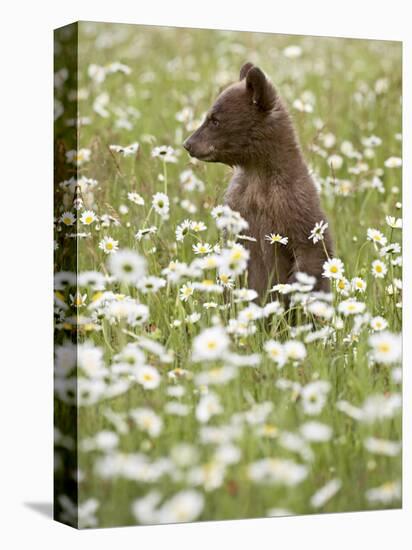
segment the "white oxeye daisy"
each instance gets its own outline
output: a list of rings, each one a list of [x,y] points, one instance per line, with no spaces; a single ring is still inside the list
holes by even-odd
[[[334,313],[334,308],[323,301],[319,300],[310,303],[307,307],[307,311],[316,317],[320,317],[326,319],[331,319]]]
[[[382,317],[381,316],[377,316],[373,318],[372,318],[370,322],[370,325],[373,331],[381,331],[387,328],[388,324],[386,320]]]
[[[367,233],[367,240],[369,240],[373,242],[382,246],[385,246],[387,242],[386,238],[379,230],[371,228],[368,228]]]
[[[384,165],[388,168],[394,168],[401,167],[402,165],[402,159],[398,157],[392,156],[385,160]]]
[[[401,360],[402,350],[402,342],[401,335],[392,333],[388,331],[384,331],[371,335],[369,338],[369,344],[372,349],[372,356],[375,361],[379,363],[390,364],[399,362]]]
[[[352,298],[341,302],[338,307],[339,312],[346,316],[359,314],[364,311],[366,306],[365,303],[356,301],[356,300]]]
[[[153,149],[151,154],[153,158],[159,158],[165,162],[168,163],[176,163],[177,161],[176,153],[174,149],[173,148],[169,146],[164,145],[162,146],[156,147]]]
[[[351,288],[350,282],[344,277],[342,277],[336,281],[336,291],[340,294],[344,296],[348,296]]]
[[[195,254],[199,255],[200,254],[208,254],[212,252],[212,248],[210,244],[208,243],[203,243],[202,242],[192,245],[192,248]]]
[[[395,242],[382,247],[380,251],[380,256],[383,257],[394,254],[400,254],[401,252],[401,247],[399,243]]]
[[[402,487],[400,481],[394,481],[392,482],[387,482],[382,485],[381,486],[369,489],[365,492],[365,496],[370,503],[377,504],[375,503],[387,505],[393,502],[401,499],[402,491]]]
[[[270,244],[274,244],[279,243],[285,245],[287,245],[288,241],[288,237],[283,237],[279,234],[271,233],[267,235],[266,234],[265,238]]]
[[[224,249],[221,254],[220,259],[220,264],[219,271],[223,273],[229,273],[233,275],[240,275],[246,268],[250,253],[242,245],[238,244],[234,244],[230,249]]]
[[[195,324],[196,323],[200,320],[201,316],[198,312],[195,312],[187,316],[186,321],[191,324]]]
[[[138,281],[136,285],[137,289],[141,291],[144,294],[152,293],[156,292],[162,288],[166,286],[166,280],[162,278],[154,276],[148,276],[142,278]]]
[[[389,227],[396,229],[402,229],[402,218],[396,218],[393,216],[386,216],[386,223],[387,223]]]
[[[132,202],[140,206],[143,206],[145,203],[144,199],[138,193],[134,192],[129,192],[128,195],[128,199]]]
[[[121,282],[128,283],[137,283],[141,278],[145,276],[146,268],[146,259],[134,251],[129,249],[123,249],[109,256],[108,266],[109,270],[115,278]]]
[[[384,278],[387,272],[387,267],[385,263],[378,259],[372,262],[371,270],[372,274],[375,278]]]
[[[322,221],[316,223],[314,228],[312,230],[308,238],[309,240],[313,240],[313,244],[315,244],[319,241],[323,240],[324,238],[324,234],[326,230],[328,227],[328,223],[321,220]]]
[[[328,159],[328,164],[332,169],[333,170],[338,170],[342,167],[343,163],[343,159],[340,155],[336,154],[332,154],[334,155],[330,155]]]
[[[157,232],[157,228],[156,226],[152,226],[147,228],[139,230],[137,232],[135,235],[136,240],[140,242],[143,238],[147,237],[156,233]]]
[[[202,264],[201,262],[202,269],[206,270],[210,269],[214,269],[218,266],[219,262],[218,256],[214,254],[211,254],[201,259]]]
[[[65,213],[64,211],[60,218],[61,223],[62,223],[67,226],[71,226],[75,223],[76,219],[73,213],[66,211]]]
[[[157,437],[161,433],[163,426],[163,421],[152,409],[148,408],[138,408],[136,409],[132,409],[129,414],[132,419],[141,430],[146,432],[152,437]]]
[[[352,279],[351,284],[353,290],[357,292],[361,292],[361,293],[365,292],[367,285],[365,281],[361,278],[360,277],[356,277]]]
[[[119,244],[117,240],[115,240],[109,236],[105,236],[100,242],[99,244],[99,248],[106,254],[111,254],[115,253],[118,249],[118,244]]]
[[[324,262],[323,267],[323,277],[336,279],[340,279],[343,275],[344,271],[344,265],[342,261],[338,258],[333,258]]]
[[[176,227],[175,236],[176,234],[176,241],[181,242],[183,242],[186,235],[190,232],[192,224],[192,220],[186,219],[188,220],[185,220],[180,224]]]
[[[85,210],[82,214],[80,218],[81,223],[85,225],[90,225],[98,219],[94,211],[90,210]]]
[[[207,228],[206,224],[200,221],[192,221],[191,224],[191,229],[195,232],[201,232],[206,230]]]
[[[161,379],[160,375],[156,368],[152,366],[148,365],[144,365],[137,368],[136,373],[136,379],[138,383],[142,385],[146,389],[154,389],[158,387],[160,383]]]
[[[305,346],[302,342],[295,340],[290,340],[284,343],[284,349],[286,356],[289,360],[295,361],[299,361],[303,360],[306,356],[307,352]]]
[[[111,151],[116,152],[121,154],[125,157],[135,155],[139,149],[139,143],[135,142],[128,146],[122,147],[124,146],[116,145],[110,145],[109,148]]]
[[[91,149],[82,148],[78,150],[71,150],[66,152],[66,158],[67,162],[73,164],[78,167],[79,167],[85,163],[90,160],[91,154]]]
[[[277,292],[280,294],[285,295],[290,293],[294,291],[294,288],[292,284],[286,283],[280,283],[275,285],[271,288],[270,292]]]
[[[264,349],[268,355],[270,359],[277,363],[278,367],[282,367],[286,361],[286,354],[283,346],[281,343],[274,340],[267,340],[264,345]]]
[[[194,288],[193,284],[189,283],[182,285],[179,292],[180,299],[183,301],[187,301],[193,294],[194,292]]]
[[[224,273],[220,273],[218,277],[218,284],[221,284],[223,287],[231,289],[234,287],[235,283],[234,279],[229,275]]]
[[[222,327],[213,327],[203,330],[193,341],[193,360],[197,361],[208,360],[214,360],[221,359],[223,354],[228,350],[229,344],[229,339],[225,331]]]
[[[169,212],[169,205],[170,205],[168,196],[165,194],[160,192],[153,195],[152,201],[152,205],[156,213],[158,213],[162,218],[166,218],[168,216]]]
[[[323,380],[318,380],[313,382],[312,382],[303,387],[300,393],[301,397],[301,402],[304,413],[310,415],[316,415],[321,412],[327,400],[327,395],[331,388],[330,382]]]

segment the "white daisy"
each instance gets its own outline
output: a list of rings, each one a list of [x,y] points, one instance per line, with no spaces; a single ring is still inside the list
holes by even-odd
[[[371,319],[370,324],[372,330],[377,331],[385,330],[387,328],[388,324],[386,320],[382,317],[380,316],[376,316]]]
[[[200,242],[191,246],[195,254],[198,255],[210,254],[213,250],[211,245],[210,244],[205,242],[205,243]]]
[[[81,223],[85,225],[90,225],[96,221],[98,219],[94,211],[90,210],[85,210],[82,214],[80,218]]]
[[[177,161],[176,153],[174,149],[173,148],[169,146],[164,145],[162,146],[158,146],[153,149],[151,154],[153,158],[159,158],[165,162],[168,163],[176,163]]]
[[[121,153],[124,157],[131,156],[135,155],[139,149],[139,143],[135,142],[131,144],[131,145],[123,147],[123,146],[112,144],[114,145],[109,145],[109,149],[114,152]]]
[[[338,306],[338,311],[344,315],[344,316],[355,315],[362,313],[366,307],[365,303],[358,301],[352,298],[350,298],[341,302]]]
[[[369,344],[372,349],[372,357],[377,363],[390,364],[401,362],[402,350],[402,339],[400,334],[395,334],[388,331],[382,331],[374,334],[369,337]]]
[[[385,263],[378,259],[372,262],[371,269],[372,275],[376,278],[384,278],[387,272],[387,267]]]
[[[99,243],[99,248],[106,254],[112,254],[116,252],[117,252],[119,242],[111,237],[109,236],[105,236]]]
[[[287,359],[294,361],[301,361],[305,358],[307,354],[305,346],[302,342],[295,340],[290,340],[284,343],[284,349]]]
[[[114,254],[109,255],[108,269],[118,281],[126,283],[137,283],[141,278],[145,276],[146,270],[146,260],[135,251],[128,249],[123,249]]]
[[[371,228],[367,228],[367,240],[369,240],[373,242],[382,246],[384,246],[388,243],[386,238],[379,230]]]
[[[73,213],[68,211],[64,211],[60,218],[61,223],[62,223],[67,226],[71,226],[75,224],[76,219]]]
[[[193,339],[193,360],[198,361],[216,360],[221,359],[223,354],[228,350],[229,344],[229,339],[225,331],[222,327],[213,327],[205,329],[197,336]]]
[[[323,277],[336,279],[340,279],[343,275],[344,271],[344,265],[342,261],[338,258],[333,258],[324,262],[323,267]]]
[[[308,238],[309,240],[313,240],[313,244],[315,244],[319,241],[323,240],[324,238],[324,234],[326,230],[328,227],[328,223],[321,220],[322,221],[316,223],[314,228],[312,230]]]
[[[135,373],[136,381],[146,389],[151,389],[149,390],[155,389],[159,386],[161,379],[160,375],[158,371],[155,367],[149,365],[145,365],[137,368]]]
[[[390,168],[397,168],[402,166],[402,159],[398,157],[392,156],[387,159],[386,159],[384,163],[385,167]]]
[[[176,227],[175,235],[176,237],[176,241],[179,242],[183,242],[186,235],[190,232],[192,225],[192,221],[188,219],[186,219],[180,224]]]
[[[192,283],[189,283],[182,285],[179,292],[179,296],[181,300],[185,302],[186,301],[193,295],[195,289]]]
[[[271,233],[267,235],[266,234],[265,238],[270,244],[274,244],[279,243],[285,245],[289,244],[288,243],[288,237],[283,237],[279,234]]]
[[[67,162],[73,164],[78,167],[82,166],[82,165],[90,160],[91,154],[91,149],[82,148],[78,150],[70,150],[65,153]]]
[[[366,289],[367,285],[365,281],[361,278],[360,277],[356,277],[352,279],[351,284],[353,290],[357,292],[364,293]]]
[[[143,206],[145,203],[144,199],[138,193],[134,192],[128,192],[128,199],[132,202],[140,206]]]
[[[396,218],[392,216],[386,216],[386,223],[387,223],[389,227],[396,229],[402,229],[402,218]]]
[[[268,355],[270,359],[274,361],[278,366],[278,367],[282,367],[286,361],[286,354],[283,346],[281,343],[274,340],[267,340],[264,345],[264,349]]]
[[[168,196],[163,193],[159,192],[154,194],[152,198],[152,205],[156,213],[160,215],[163,219],[164,218],[168,217],[170,204]]]

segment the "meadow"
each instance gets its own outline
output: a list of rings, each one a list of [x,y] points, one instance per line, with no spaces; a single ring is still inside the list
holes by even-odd
[[[401,44],[390,42],[89,23],[78,24],[78,71],[74,76],[63,53],[71,31],[61,35],[56,57],[55,102],[57,131],[55,223],[56,419],[56,506],[61,520],[84,528],[399,508],[401,504],[402,159]],[[335,242],[335,256],[323,269],[333,286],[330,296],[313,293],[313,280],[303,274],[297,284],[272,290],[265,305],[247,287],[247,253],[243,245],[247,229],[240,216],[221,205],[231,171],[227,166],[190,160],[181,143],[199,124],[220,89],[237,79],[243,62],[252,61],[266,72],[290,108],[305,156],[322,199]],[[72,495],[63,493],[61,476],[69,476],[77,487]],[[307,237],[322,240],[322,227]]]

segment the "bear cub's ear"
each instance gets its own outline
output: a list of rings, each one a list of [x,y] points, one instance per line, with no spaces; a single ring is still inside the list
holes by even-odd
[[[247,62],[241,67],[240,71],[239,80],[243,80],[246,76],[249,70],[253,67],[253,63],[249,62]]]
[[[246,72],[246,87],[250,94],[251,94],[253,103],[257,105],[262,111],[269,111],[275,106],[276,98],[276,91],[274,87],[266,77],[262,70],[255,66],[253,66]]]

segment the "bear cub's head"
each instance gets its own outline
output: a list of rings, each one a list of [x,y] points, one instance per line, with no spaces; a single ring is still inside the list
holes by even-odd
[[[240,80],[226,88],[218,97],[213,105],[209,110],[203,123],[191,136],[186,139],[183,145],[191,156],[203,161],[224,163],[232,166],[246,164],[254,154],[259,153],[259,148],[267,138],[270,128],[273,124],[273,113],[276,109],[278,102],[278,98],[275,88],[266,77],[262,70],[251,63],[245,63],[240,70]]]

